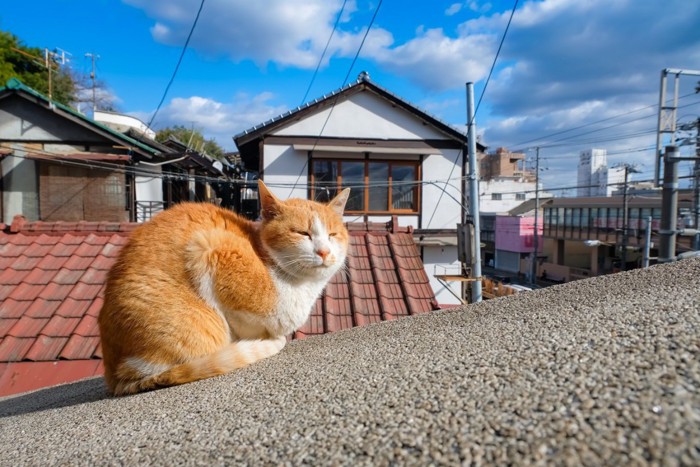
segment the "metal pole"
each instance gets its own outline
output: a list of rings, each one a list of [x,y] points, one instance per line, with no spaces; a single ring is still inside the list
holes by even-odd
[[[531,284],[536,285],[538,246],[538,226],[539,204],[539,147],[536,148],[535,180],[536,184],[535,196],[536,206],[535,204],[534,226],[533,231],[534,235],[533,240],[533,250],[531,268]]]
[[[482,285],[480,227],[479,191],[478,188],[479,181],[476,148],[476,138],[474,108],[474,100],[473,83],[468,81],[467,87],[468,149],[470,197],[469,202],[474,230],[473,234],[474,250],[472,257],[472,277],[474,280],[472,283],[472,302],[478,302],[482,301]]]
[[[696,230],[700,230],[700,152],[700,116],[696,123],[696,158],[694,165],[694,180],[693,203],[693,211],[694,227]],[[694,238],[693,249],[697,251],[700,250],[700,234],[696,234]]]
[[[678,183],[678,164],[679,150],[677,146],[670,145],[665,148],[664,163],[664,171],[662,193],[662,215],[659,233],[660,242],[658,263],[672,262],[675,258],[677,223]]]
[[[624,175],[623,198],[623,224],[622,233],[623,237],[622,240],[621,263],[621,270],[624,271],[626,270],[627,257],[628,235],[628,183],[629,166],[625,165],[624,168]]]
[[[650,257],[651,241],[652,217],[650,215],[647,219],[645,238],[644,252],[643,259],[643,268],[649,268]]]
[[[655,158],[655,164],[654,185],[658,187],[660,179],[660,168],[662,161],[662,156],[661,149],[662,145],[664,124],[663,121],[665,115],[664,112],[664,108],[666,96],[666,90],[667,70],[663,69],[661,72],[658,115],[657,132]]]

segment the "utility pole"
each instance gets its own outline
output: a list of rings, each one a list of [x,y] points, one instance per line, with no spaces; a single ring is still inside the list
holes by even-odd
[[[650,258],[651,240],[652,222],[653,220],[651,216],[648,216],[646,220],[645,240],[643,258],[643,268],[649,268]]]
[[[655,186],[659,186],[660,176],[660,168],[665,157],[661,151],[663,143],[663,134],[670,134],[670,145],[675,147],[676,116],[678,105],[680,75],[700,76],[700,71],[694,70],[672,69],[666,68],[661,71],[659,102],[657,127],[656,154],[654,182]],[[667,79],[669,75],[674,75],[674,80],[673,103],[668,106],[666,102],[667,84]]]
[[[535,285],[536,283],[537,266],[538,246],[538,227],[539,205],[539,162],[540,160],[539,155],[540,147],[536,147],[535,174],[535,181],[536,185],[535,190],[535,209],[533,233],[534,233],[533,242],[533,248],[531,267],[531,284]]]
[[[469,202],[474,231],[472,236],[473,244],[472,267],[472,302],[478,302],[482,301],[482,282],[481,259],[480,226],[479,192],[478,187],[479,182],[478,171],[476,144],[473,83],[468,81],[467,86],[468,153],[470,196]],[[469,244],[465,246],[469,249]]]
[[[659,232],[660,242],[658,262],[663,263],[670,262],[675,260],[677,224],[678,184],[678,176],[679,148],[673,144],[665,148],[664,163],[663,185],[662,190],[662,217]]]
[[[700,117],[698,117],[696,121],[696,146],[695,153],[696,159],[694,163],[694,179],[693,202],[693,213],[694,227],[696,230],[700,230],[700,223],[699,225],[700,217]],[[693,243],[693,249],[697,251],[700,250],[700,233],[696,233]]]
[[[633,165],[624,163],[614,166],[615,168],[622,167],[624,171],[623,200],[623,222],[622,233],[621,270],[626,270],[627,258],[627,253],[629,237],[628,236],[629,218],[628,185],[630,173],[640,173]]]
[[[100,56],[92,53],[86,53],[84,57],[90,57],[92,64],[92,70],[90,74],[90,77],[92,81],[92,90],[93,112],[93,118],[97,108],[96,103],[96,59],[100,59]]]

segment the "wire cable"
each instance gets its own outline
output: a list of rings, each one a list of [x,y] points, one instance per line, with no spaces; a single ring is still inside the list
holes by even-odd
[[[309,93],[317,75],[326,53],[328,49],[333,36],[337,28],[345,8],[347,1],[348,0],[344,0],[340,11],[338,14],[330,35],[323,51],[313,74],[311,80],[301,101],[300,105],[303,105],[305,103]]]
[[[193,34],[203,8],[205,0],[201,0],[199,8],[187,38],[183,47],[179,58],[175,68],[156,109],[147,126],[150,129],[165,100],[170,88],[173,83],[188,47],[190,41]]]

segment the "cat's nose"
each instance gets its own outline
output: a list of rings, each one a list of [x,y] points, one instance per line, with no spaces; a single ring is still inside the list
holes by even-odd
[[[330,250],[326,248],[324,248],[316,250],[316,254],[323,260],[325,261],[327,257],[330,253]]]

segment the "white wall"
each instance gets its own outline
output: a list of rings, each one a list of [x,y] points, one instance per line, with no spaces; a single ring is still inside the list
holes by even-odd
[[[435,274],[457,274],[460,270],[460,264],[457,260],[457,246],[423,246],[423,261],[427,275],[430,279],[430,284],[436,296],[437,302],[441,305],[458,305],[462,303],[444,286],[435,278]],[[461,282],[448,282],[449,287],[457,296],[461,296]]]
[[[39,216],[36,164],[33,160],[22,158],[27,154],[19,149],[15,149],[14,154],[20,157],[9,156],[2,159],[3,197],[3,206],[4,210],[2,222],[10,224],[15,215],[23,215],[30,221],[38,220]]]
[[[264,146],[264,154],[263,158],[265,165],[264,169],[263,180],[273,194],[281,199],[298,198],[307,199],[307,194],[308,176],[307,155],[306,151],[296,151],[291,146],[281,145],[270,145],[268,144]]]
[[[163,191],[161,175],[162,171],[161,167],[154,167],[142,165],[138,165],[138,172],[152,172],[154,176],[138,175],[135,177],[136,189],[136,201],[152,201],[163,202]]]
[[[424,158],[422,169],[423,179],[421,212],[423,219],[420,228],[425,229],[456,229],[456,225],[461,222],[462,208],[460,203],[461,197],[462,174],[461,170],[462,158],[459,150],[451,150],[442,155],[430,155]]]
[[[309,116],[278,131],[276,135],[311,135],[329,137],[338,137],[375,139],[444,139],[445,135],[426,125],[414,115],[401,108],[394,107],[386,101],[369,92],[363,92],[351,96],[346,100],[339,101],[335,106]]]

